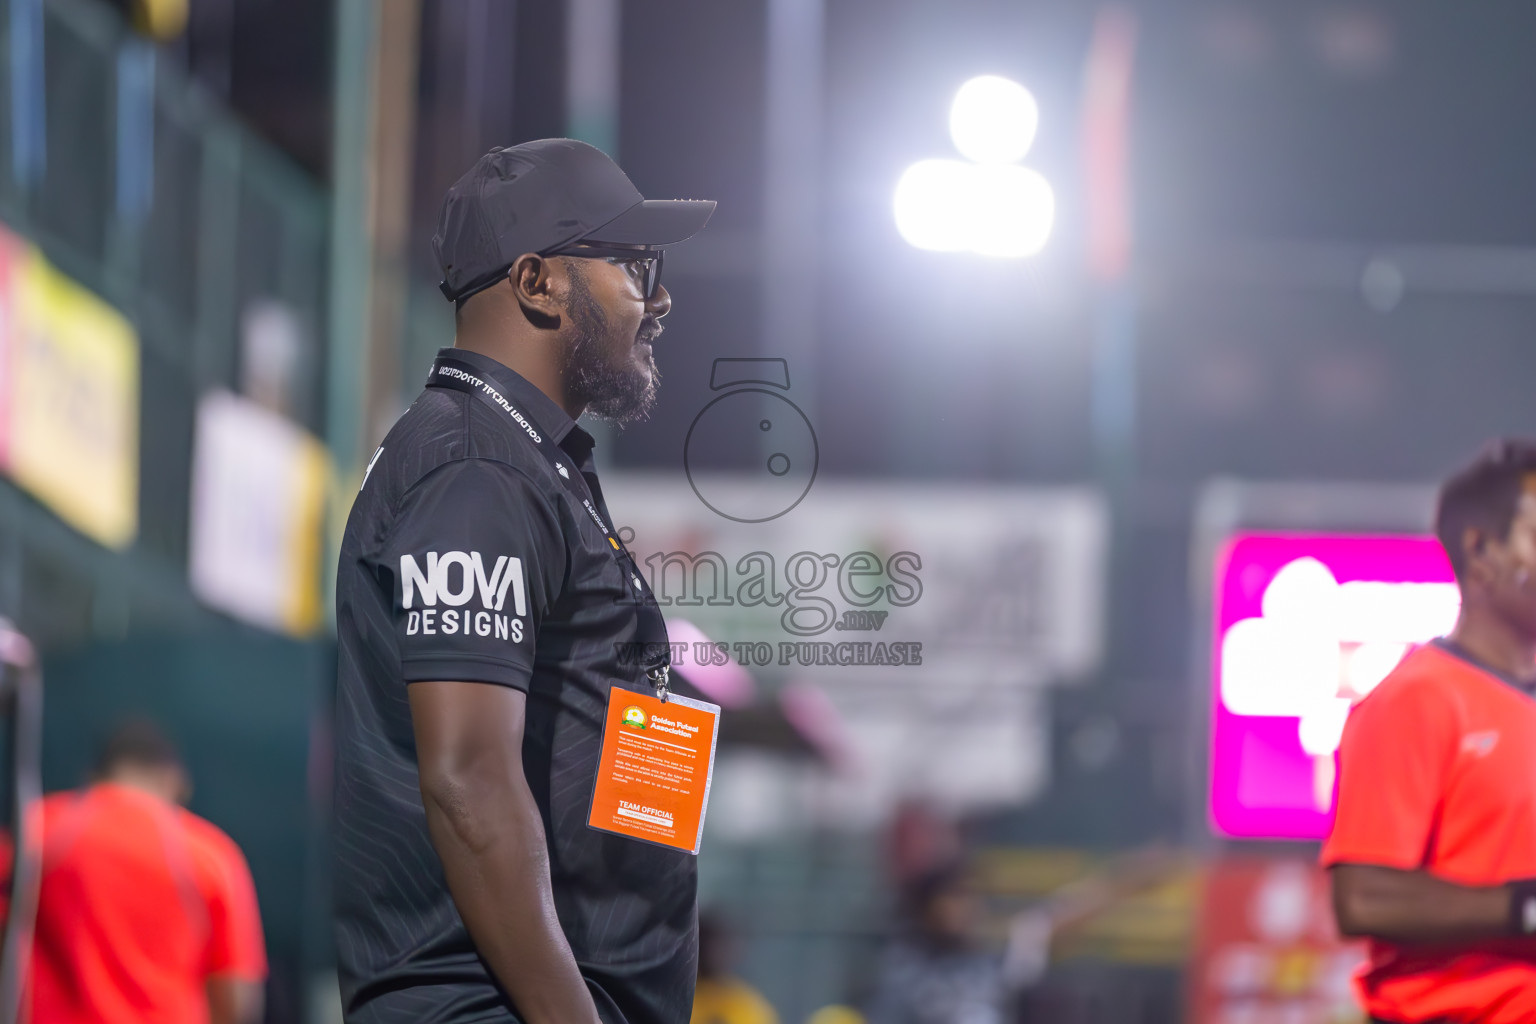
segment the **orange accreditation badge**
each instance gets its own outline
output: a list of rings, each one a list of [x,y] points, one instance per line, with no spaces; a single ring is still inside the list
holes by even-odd
[[[592,828],[698,854],[714,762],[720,707],[673,694],[665,703],[650,695],[615,687],[611,690],[606,715],[603,745],[588,824]]]

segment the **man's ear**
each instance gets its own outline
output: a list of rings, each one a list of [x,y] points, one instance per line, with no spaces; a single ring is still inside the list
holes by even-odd
[[[1485,531],[1477,527],[1468,527],[1462,531],[1461,543],[1464,560],[1471,578],[1484,582],[1489,578],[1490,569],[1484,557],[1487,551],[1489,537]]]
[[[563,275],[557,263],[530,252],[519,257],[508,271],[509,280],[520,307],[531,322],[540,327],[558,327],[562,311]]]

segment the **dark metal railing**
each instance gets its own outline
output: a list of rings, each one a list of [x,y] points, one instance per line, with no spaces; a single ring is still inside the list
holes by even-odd
[[[40,834],[33,834],[42,824],[34,811],[41,795],[42,690],[40,665],[33,644],[6,620],[0,618],[0,714],[4,718],[9,759],[9,783],[5,798],[12,856],[6,918],[0,938],[0,1024],[15,1024],[19,1020],[24,983],[30,966],[34,922],[37,909],[41,867]]]

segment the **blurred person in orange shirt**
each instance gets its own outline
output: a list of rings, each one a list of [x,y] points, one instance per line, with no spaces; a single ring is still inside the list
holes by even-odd
[[[699,917],[699,944],[698,973],[690,1024],[779,1024],[779,1019],[773,1008],[757,990],[734,974],[737,951],[735,934],[727,922],[718,914],[703,911]]]
[[[96,782],[82,790],[51,795],[42,801],[42,875],[28,992],[31,1021],[43,1024],[250,1024],[261,1018],[266,958],[253,881],[240,849],[222,830],[180,806],[190,794],[190,780],[174,747],[159,729],[145,721],[126,723],[109,738],[98,760]]]
[[[1349,714],[1341,741],[1335,821],[1320,858],[1331,869],[1335,915],[1342,934],[1370,939],[1370,963],[1357,981],[1366,1010],[1382,1024],[1437,1022],[1525,1024],[1536,1020],[1536,699],[1536,442],[1507,440],[1496,445],[1441,487],[1435,529],[1454,570],[1461,594],[1460,618],[1449,635],[1414,650]]]

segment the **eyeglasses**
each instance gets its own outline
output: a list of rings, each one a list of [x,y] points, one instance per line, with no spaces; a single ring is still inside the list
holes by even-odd
[[[643,298],[648,302],[655,297],[659,284],[663,264],[664,250],[658,249],[641,250],[595,244],[577,244],[549,253],[550,255],[602,260],[621,267],[640,290]]]

